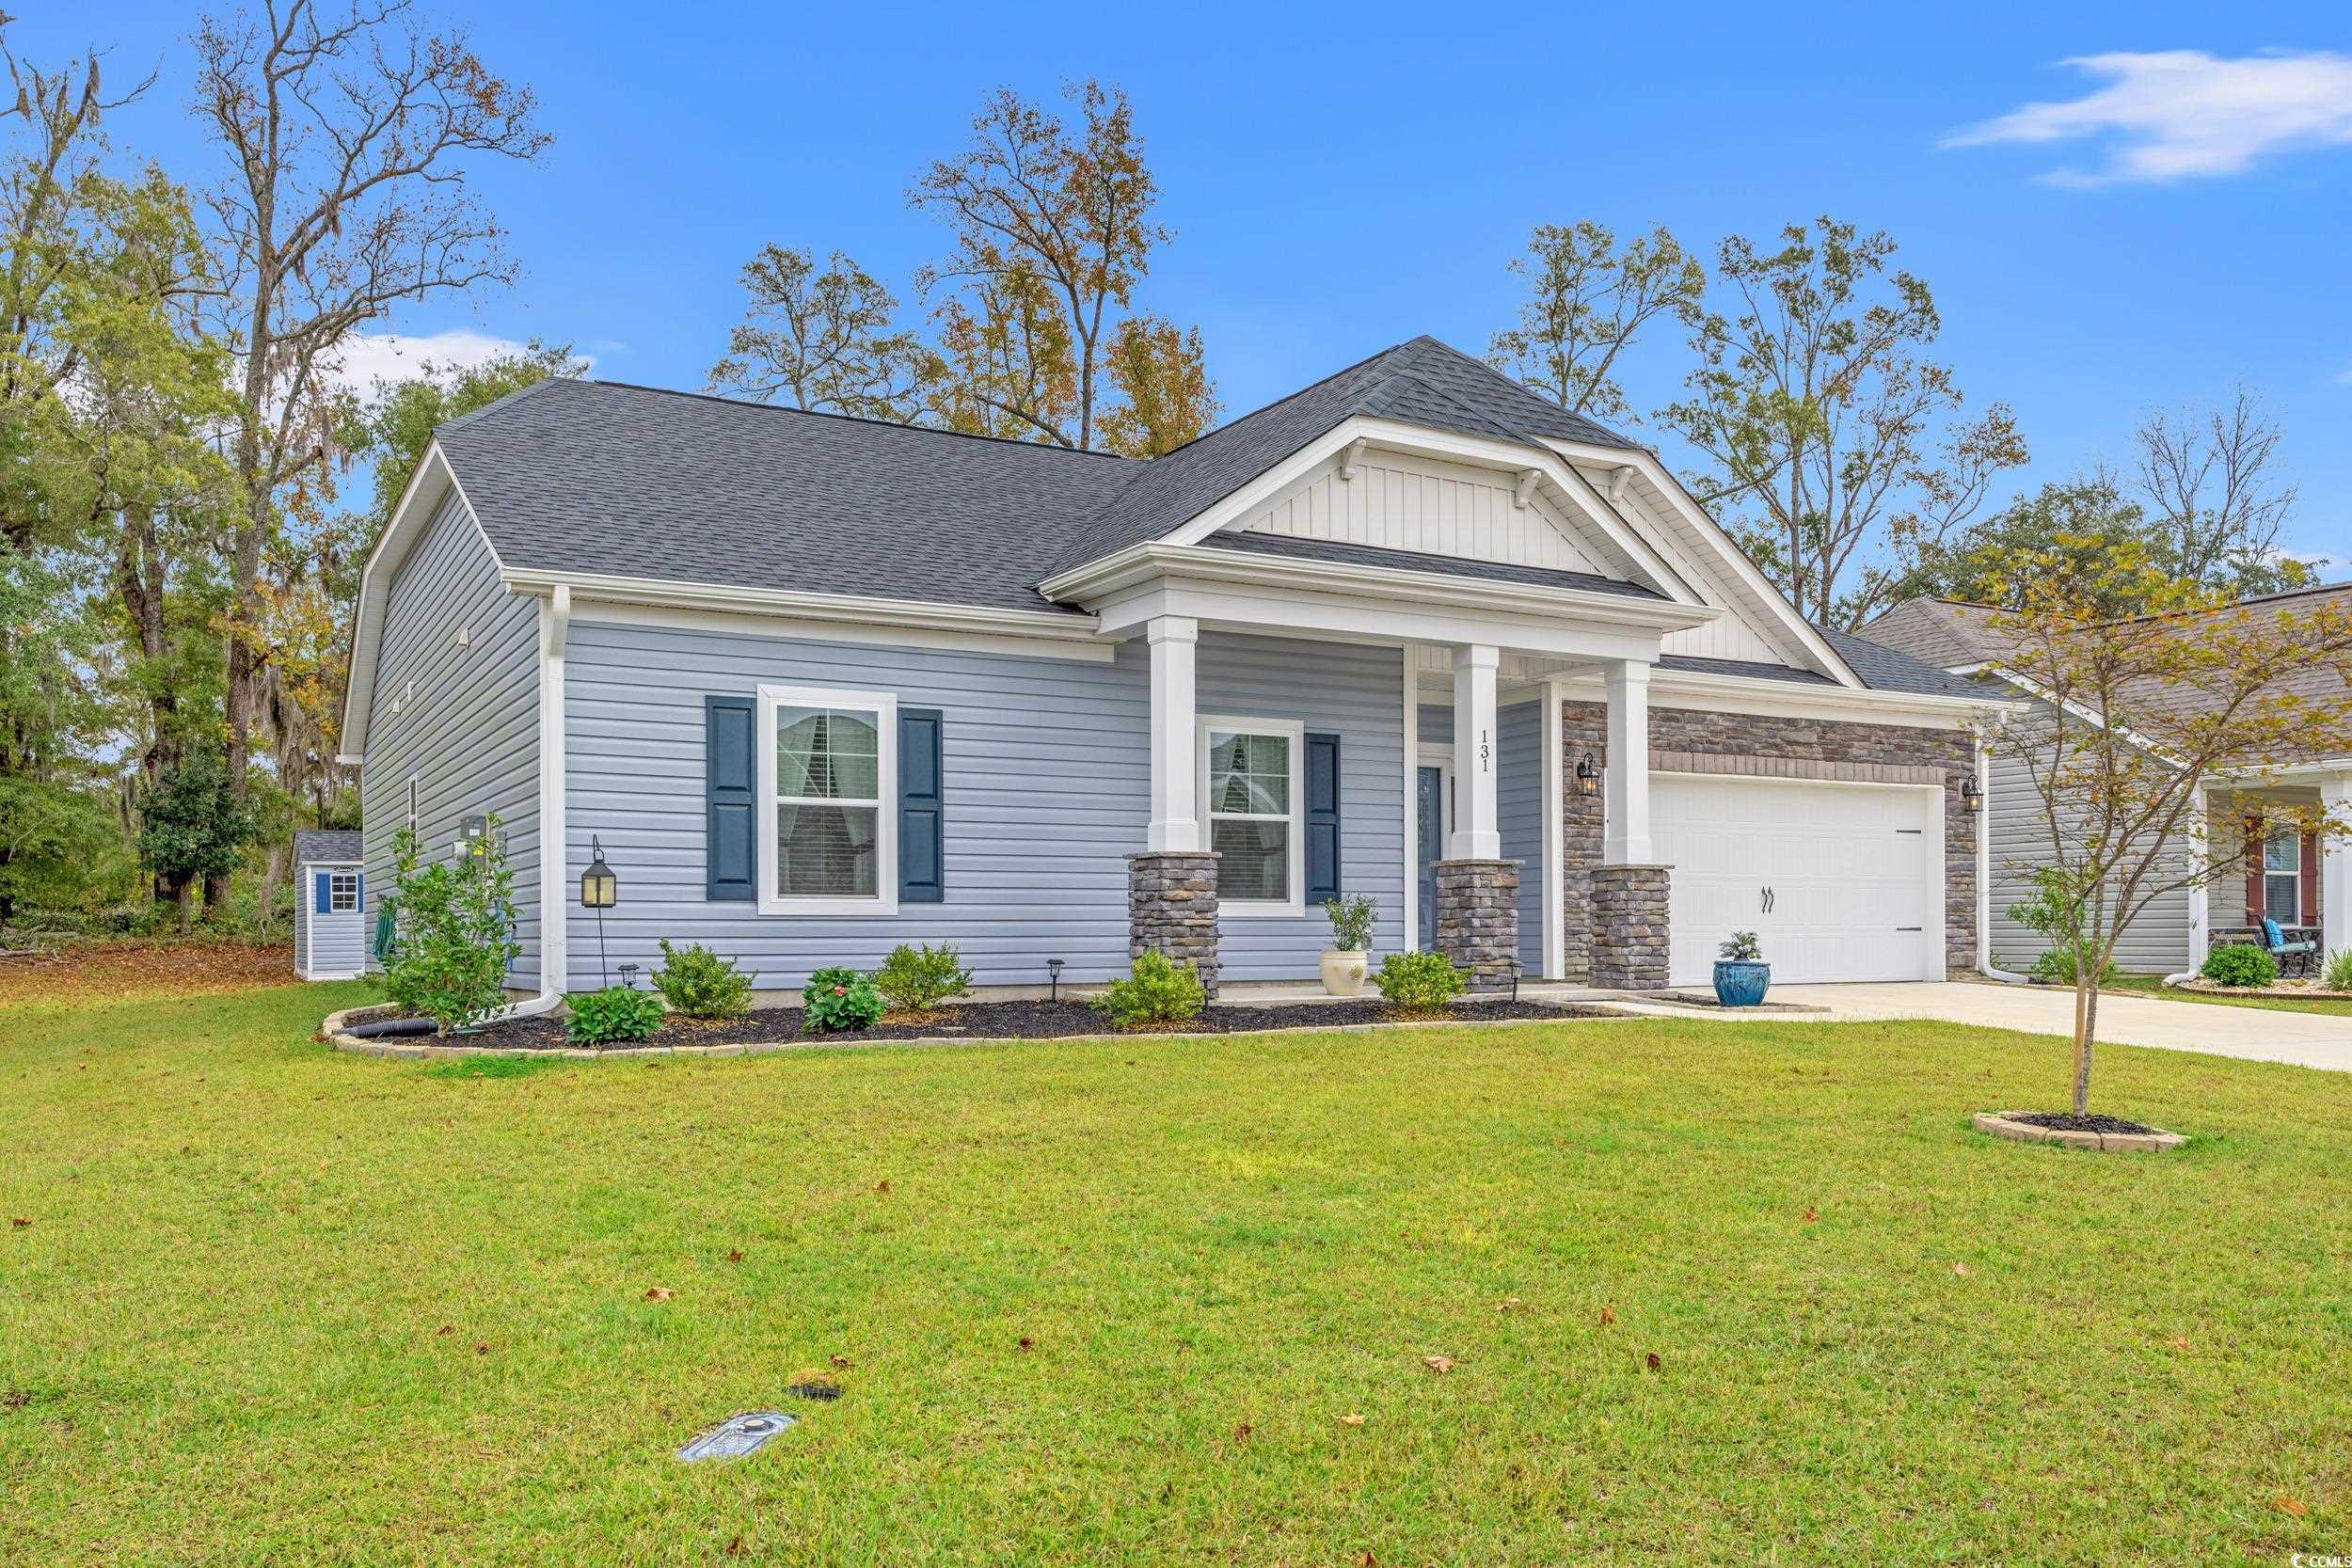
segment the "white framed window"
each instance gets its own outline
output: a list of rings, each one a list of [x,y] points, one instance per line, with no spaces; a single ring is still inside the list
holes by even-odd
[[[898,777],[896,697],[888,693],[762,685],[758,689],[758,779],[761,822],[758,909],[765,914],[897,914],[898,911]]]
[[[329,872],[328,900],[329,913],[355,913],[358,908],[358,874],[357,870],[341,870]]]
[[[1300,820],[1305,725],[1300,721],[1212,717],[1200,720],[1200,751],[1202,761],[1202,803],[1210,849],[1218,852],[1219,914],[1237,917],[1303,915],[1304,836]]]
[[[2301,917],[2301,883],[2300,835],[2294,828],[2272,831],[2264,843],[2263,872],[2264,915],[2284,927],[2299,924]]]

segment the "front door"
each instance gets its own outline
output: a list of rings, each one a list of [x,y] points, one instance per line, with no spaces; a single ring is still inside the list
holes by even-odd
[[[1419,938],[1422,950],[1435,950],[1436,883],[1433,863],[1443,857],[1445,834],[1445,768],[1425,764],[1417,768],[1417,857],[1419,863]]]

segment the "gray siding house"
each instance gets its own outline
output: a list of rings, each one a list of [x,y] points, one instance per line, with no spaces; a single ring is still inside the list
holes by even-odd
[[[2352,948],[2352,853],[2307,832],[2265,827],[2264,803],[2273,800],[2342,808],[2352,801],[2352,759],[2313,754],[2293,758],[2257,779],[2224,780],[2205,794],[2193,832],[2205,832],[2210,850],[2201,862],[2188,842],[2165,845],[2169,863],[2182,867],[2221,864],[2211,885],[2182,886],[2159,893],[2128,927],[2117,952],[2118,968],[2133,973],[2179,975],[2199,968],[2213,946],[2261,940],[2261,922],[2273,919],[2289,937],[2317,939],[2328,953]],[[1986,948],[1993,967],[2026,970],[2049,944],[2007,913],[2031,891],[2032,874],[2075,829],[2067,815],[2053,817],[2026,759],[2039,725],[2050,723],[2054,711],[2002,666],[2002,642],[1991,606],[1920,597],[1894,607],[1863,628],[1872,641],[1907,652],[2024,705],[2010,717],[2013,739],[1989,748],[1985,756]],[[2352,596],[2352,585],[2336,585],[2251,599],[2233,610],[2296,610],[2318,596]],[[2324,666],[2281,673],[2280,685],[2313,696],[2340,694],[2340,677]]]
[[[1441,945],[1495,985],[1514,973],[1624,988],[1698,983],[1731,928],[1757,929],[1782,980],[1939,978],[1978,962],[1978,828],[1961,803],[1985,694],[1923,661],[1805,624],[1647,451],[1426,337],[1386,351],[1151,463],[614,384],[549,380],[441,428],[364,573],[344,736],[362,775],[368,900],[389,889],[392,840],[404,824],[446,854],[469,816],[495,815],[517,868],[518,988],[550,994],[599,985],[605,962],[653,965],[659,940],[706,942],[784,991],[823,964],[872,965],[899,942],[954,942],[985,986],[1101,982],[1160,945],[1226,984],[1311,978],[1329,937],[1322,899],[1359,892],[1377,903],[1376,952]],[[600,847],[621,888],[602,925],[577,905],[577,878]],[[1504,922],[1462,918],[1472,903],[1508,909]]]

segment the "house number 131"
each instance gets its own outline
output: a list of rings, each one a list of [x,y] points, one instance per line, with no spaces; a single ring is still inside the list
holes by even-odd
[[[1479,756],[1482,772],[1490,771],[1491,748],[1489,742],[1487,731],[1482,729],[1480,733]]]

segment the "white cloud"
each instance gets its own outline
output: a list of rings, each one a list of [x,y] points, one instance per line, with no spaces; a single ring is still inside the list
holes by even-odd
[[[453,329],[429,335],[358,334],[347,340],[330,379],[364,397],[372,396],[375,381],[406,379],[419,375],[428,363],[441,372],[458,371],[501,356],[526,352],[527,343],[464,329]]]
[[[2348,367],[2337,372],[2333,379],[2337,385],[2345,386],[2352,386],[2352,367]]]
[[[2156,182],[2245,173],[2264,155],[2299,149],[2352,144],[2352,57],[2333,53],[2272,53],[2227,60],[2199,50],[2142,53],[2110,52],[2062,62],[2110,84],[2074,101],[2029,103],[2004,116],[1959,130],[1942,140],[1945,148],[2090,139],[2103,145],[2106,159],[2096,168],[2058,167],[2040,177],[2050,183],[2082,186],[2131,182]]]

